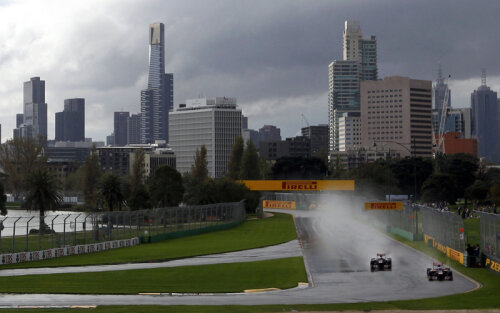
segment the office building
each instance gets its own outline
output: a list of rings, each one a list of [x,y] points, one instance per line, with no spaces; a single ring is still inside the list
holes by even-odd
[[[141,119],[140,114],[132,114],[127,120],[127,144],[138,144],[141,142],[140,131],[140,125]]]
[[[471,101],[473,128],[473,135],[478,141],[478,145],[479,157],[485,158],[487,162],[491,162],[496,164],[500,164],[500,151],[499,116],[499,106],[497,97],[497,93],[490,89],[486,84],[486,76],[484,71],[483,73],[481,86],[475,90],[471,95]]]
[[[281,137],[280,128],[277,127],[273,125],[264,125],[263,127],[259,129],[260,139],[261,143],[262,142],[281,141]]]
[[[461,108],[457,109],[449,108],[444,122],[443,133],[452,132],[460,132],[463,137],[467,139],[472,137],[472,120],[471,116],[472,112],[471,108]],[[440,111],[434,109],[432,112],[432,118],[433,128],[436,134],[439,132],[440,116],[441,116]]]
[[[259,149],[260,141],[261,136],[259,132],[255,130],[251,129],[243,129],[242,132],[243,142],[244,140],[245,145],[249,140],[252,141],[252,142],[256,148],[257,149]]]
[[[316,156],[320,153],[328,153],[328,125],[325,124],[321,125],[313,125],[305,127],[301,129],[301,133],[303,137],[309,138],[310,142],[310,152],[311,156]]]
[[[109,134],[111,135],[106,136],[106,146],[113,146],[114,144],[114,133]]]
[[[144,178],[146,179],[152,175],[153,175],[157,168],[164,165],[167,165],[175,169],[176,167],[176,157],[173,151],[169,148],[157,148],[155,149],[149,150],[144,153]],[[135,157],[135,152],[131,152],[130,154],[129,169],[132,173]]]
[[[16,114],[16,128],[19,128],[24,122],[24,114],[20,113],[21,114]]]
[[[400,152],[396,150],[391,149],[383,145],[378,145],[374,146],[361,147],[359,146],[346,148],[348,149],[344,151],[337,151],[333,152],[331,156],[332,162],[335,166],[338,164],[342,170],[350,170],[355,169],[365,164],[374,162],[380,159],[387,160],[400,157]]]
[[[196,151],[203,145],[207,148],[207,157],[208,169],[210,177],[221,177],[225,175],[227,171],[227,167],[234,143],[237,137],[241,136],[242,126],[241,128],[242,118],[241,109],[238,108],[236,98],[218,97],[214,99],[198,99],[188,100],[186,104],[180,105],[178,109],[169,114],[170,135],[169,142],[170,146],[176,155],[176,160],[177,170],[182,173],[189,172],[193,164]]]
[[[393,150],[399,151],[402,156],[409,156],[411,152],[418,157],[432,157],[432,122],[431,118],[432,102],[432,82],[428,81],[411,79],[407,77],[391,76],[382,80],[361,82],[361,113],[362,145],[366,147],[382,144]],[[404,145],[407,149],[400,147]]]
[[[42,137],[47,138],[47,104],[45,101],[45,81],[39,79],[41,77],[32,77],[29,82],[24,82],[23,89],[23,122],[14,132],[14,138],[19,137],[31,137],[35,138]]]
[[[345,112],[359,111],[360,107],[360,81],[369,80],[377,80],[378,76],[377,61],[377,48],[376,37],[363,38],[361,28],[358,21],[345,21],[345,25],[343,35],[343,60],[335,60],[329,64],[328,72],[329,82],[328,104],[329,108],[329,151],[339,151],[339,120]]]
[[[73,141],[71,142],[85,141],[85,99],[82,98],[64,99],[64,111],[55,113],[55,119],[56,123],[55,128],[55,140],[58,141]]]
[[[130,174],[130,169],[131,165],[130,160],[130,155],[140,149],[142,149],[146,154],[154,148],[150,145],[135,145],[133,146],[120,146],[112,147],[114,146],[98,147],[97,149],[99,161],[102,171],[105,172],[109,171],[119,176],[126,176]]]
[[[149,65],[148,84],[147,89],[141,91],[141,143],[152,143],[158,140],[164,140],[168,141],[168,132],[169,128],[168,121],[168,117],[169,111],[173,109],[173,74],[169,73],[165,73],[165,54],[164,27],[164,23],[154,23],[149,26]]]
[[[129,112],[114,112],[114,145],[117,146],[123,146],[127,145],[128,135],[128,121],[130,116]]]
[[[361,146],[361,117],[359,111],[352,111],[350,112],[344,112],[339,119],[339,151],[345,151],[353,147]]]

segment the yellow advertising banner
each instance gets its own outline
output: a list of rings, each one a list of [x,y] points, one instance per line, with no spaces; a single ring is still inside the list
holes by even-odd
[[[354,180],[243,180],[242,182],[251,190],[258,191],[354,191]]]
[[[462,264],[464,264],[464,255],[463,253],[448,247],[446,247],[446,254],[449,258],[454,260]]]
[[[500,263],[499,263],[492,259],[488,258],[487,258],[485,263],[485,267],[486,267],[498,273],[500,273]]]
[[[394,201],[390,202],[384,201],[382,202],[365,202],[365,210],[402,210],[403,208],[403,202],[399,201]]]
[[[263,200],[263,208],[268,209],[292,209],[292,210],[296,209],[296,202],[294,201],[279,201],[267,200]]]

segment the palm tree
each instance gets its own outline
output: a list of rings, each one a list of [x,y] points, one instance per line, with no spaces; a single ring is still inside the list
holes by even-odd
[[[59,190],[61,189],[59,180],[45,169],[41,168],[38,168],[28,173],[25,180],[25,184],[26,196],[24,204],[25,207],[30,210],[37,210],[40,214],[39,232],[41,232],[48,227],[47,226],[44,221],[45,213],[46,210],[55,210],[62,204],[62,197]]]
[[[103,175],[100,182],[99,187],[99,192],[108,207],[109,211],[113,211],[117,204],[120,210],[125,198],[123,191],[121,179],[116,175],[110,172]]]

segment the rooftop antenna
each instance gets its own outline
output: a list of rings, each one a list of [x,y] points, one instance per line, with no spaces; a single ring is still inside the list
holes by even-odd
[[[484,67],[482,70],[481,80],[481,84],[482,86],[486,86],[486,70]]]

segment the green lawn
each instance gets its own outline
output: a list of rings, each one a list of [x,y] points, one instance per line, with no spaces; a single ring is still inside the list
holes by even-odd
[[[277,213],[273,217],[257,220],[247,220],[242,224],[231,229],[176,239],[167,240],[162,242],[150,244],[144,244],[133,247],[106,251],[97,253],[64,257],[40,261],[6,265],[1,265],[0,269],[13,268],[42,267],[70,266],[104,264],[114,264],[134,262],[140,262],[159,261],[233,251],[243,250],[273,245],[283,243],[297,238],[295,227],[291,215]]]
[[[464,226],[467,239],[467,243],[471,245],[481,244],[480,239],[480,219],[478,218],[469,218],[464,220]]]
[[[283,289],[295,287],[301,282],[308,282],[302,257],[253,262],[164,268],[87,273],[56,274],[44,275],[31,275],[11,277],[0,277],[0,293],[40,293],[117,294],[135,294],[143,292],[219,293],[232,292],[241,292],[247,289],[278,288]]]

